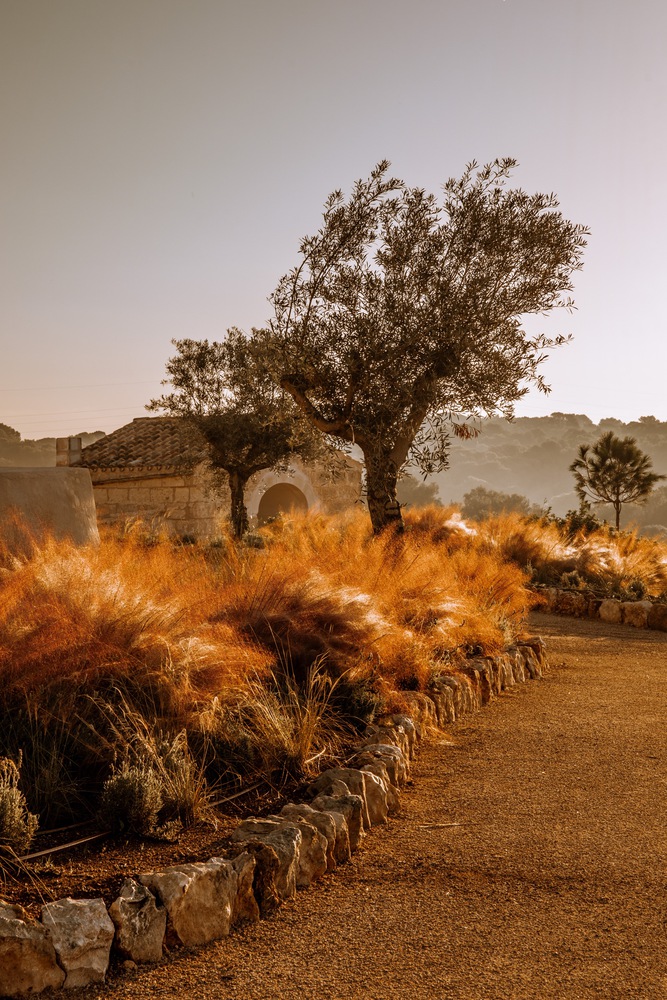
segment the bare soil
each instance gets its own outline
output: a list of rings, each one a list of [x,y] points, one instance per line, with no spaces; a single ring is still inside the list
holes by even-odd
[[[80,991],[81,1000],[162,997],[207,1000],[322,1000],[384,1000],[432,997],[466,1000],[568,1000],[659,1000],[667,997],[667,812],[667,634],[534,614],[531,628],[546,638],[552,667],[544,680],[519,686],[424,745],[413,768],[414,787],[404,793],[404,816],[371,833],[352,862],[304,893],[270,919],[196,953],[174,952],[163,965],[133,973],[111,972],[107,988]]]

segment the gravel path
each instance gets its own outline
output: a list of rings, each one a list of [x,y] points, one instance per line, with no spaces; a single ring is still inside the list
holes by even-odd
[[[104,992],[85,990],[80,997],[104,996],[112,1000],[152,997],[251,1000],[414,1000],[433,997],[463,1000],[574,1000],[659,1000],[667,997],[667,634],[535,614],[531,626],[547,639],[552,668],[544,680],[518,687],[424,746],[413,768],[415,786],[404,794],[405,816],[370,834],[355,860],[281,910],[277,917],[194,954],[176,953],[168,964],[115,979]]]

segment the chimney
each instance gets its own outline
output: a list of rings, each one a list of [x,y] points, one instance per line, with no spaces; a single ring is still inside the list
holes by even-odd
[[[76,466],[80,463],[82,455],[82,437],[71,437],[67,438],[56,438],[56,467]]]

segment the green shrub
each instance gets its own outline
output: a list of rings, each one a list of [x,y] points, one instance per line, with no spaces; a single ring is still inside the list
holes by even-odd
[[[158,827],[158,817],[163,805],[162,782],[158,773],[150,764],[134,764],[125,759],[120,767],[114,770],[103,786],[99,814],[100,822],[115,833],[126,833],[140,835],[154,834]]]
[[[8,758],[0,758],[0,848],[9,848],[14,854],[21,854],[29,848],[38,826],[38,817],[28,811],[24,795],[18,787],[21,760],[19,756],[19,764]]]

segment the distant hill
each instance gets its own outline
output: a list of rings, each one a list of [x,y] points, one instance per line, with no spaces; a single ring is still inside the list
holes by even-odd
[[[603,432],[611,430],[619,437],[631,436],[636,439],[640,448],[650,456],[656,473],[667,474],[667,422],[649,416],[628,424],[610,417],[596,424],[585,415],[556,412],[547,417],[521,417],[511,422],[498,418],[483,421],[479,438],[466,441],[452,439],[449,469],[423,483],[408,480],[402,486],[401,502],[417,505],[436,499],[435,486],[443,503],[462,501],[465,494],[478,486],[508,494],[522,494],[533,504],[545,505],[561,516],[578,505],[569,466],[576,456],[580,444],[594,442]],[[55,438],[21,439],[20,432],[0,422],[0,467],[54,467],[56,458]],[[657,489],[647,506],[630,506],[624,516],[624,523],[634,522],[641,526],[660,525],[667,527],[667,485]],[[80,433],[84,446],[104,436],[102,431]],[[610,518],[610,514],[601,508],[601,516]]]
[[[56,437],[50,437],[33,440],[29,439],[22,439],[20,433],[4,423],[0,423],[0,468],[7,467],[54,467],[56,463]],[[86,446],[104,436],[104,431],[82,432],[76,435],[82,437],[82,444]]]
[[[585,415],[558,413],[545,417],[521,417],[511,422],[498,418],[483,421],[479,438],[467,441],[451,440],[450,469],[432,478],[437,482],[442,502],[460,502],[466,493],[479,486],[511,494],[517,493],[526,496],[532,503],[549,506],[560,516],[578,505],[569,466],[575,458],[580,444],[594,443],[603,432],[611,430],[618,436],[635,438],[640,448],[650,456],[656,473],[667,474],[667,422],[649,416],[627,424],[613,418],[602,419],[597,425]],[[641,524],[658,523],[667,524],[667,489],[658,489],[647,507],[630,506],[624,520]],[[661,520],[654,521],[660,510],[665,507]]]

